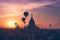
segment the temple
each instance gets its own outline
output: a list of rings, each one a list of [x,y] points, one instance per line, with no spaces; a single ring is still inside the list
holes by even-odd
[[[29,28],[33,29],[37,28],[37,25],[36,27],[35,22],[33,18],[33,14],[31,14],[31,18],[29,22],[29,24],[27,28]]]

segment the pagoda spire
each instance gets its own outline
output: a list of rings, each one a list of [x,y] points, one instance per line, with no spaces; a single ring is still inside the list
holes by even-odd
[[[31,13],[31,18],[33,18],[33,13]]]

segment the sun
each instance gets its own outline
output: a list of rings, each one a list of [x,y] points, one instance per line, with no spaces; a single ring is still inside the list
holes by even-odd
[[[8,20],[7,22],[7,26],[10,28],[14,28],[16,21],[12,20]]]

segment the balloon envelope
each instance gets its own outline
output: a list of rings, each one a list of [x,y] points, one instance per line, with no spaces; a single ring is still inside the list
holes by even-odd
[[[22,19],[22,20],[25,24],[25,20],[27,19],[23,18]]]
[[[14,24],[17,25],[17,23]]]
[[[24,16],[27,17],[28,16],[28,12],[24,12]]]
[[[50,23],[49,26],[52,26]]]

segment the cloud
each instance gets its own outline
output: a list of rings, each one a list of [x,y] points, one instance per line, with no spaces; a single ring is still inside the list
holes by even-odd
[[[56,2],[50,2],[50,3],[49,2],[44,2],[44,3],[37,2],[38,3],[22,4],[22,3],[21,4],[12,4],[12,3],[6,3],[5,1],[4,3],[0,3],[1,6],[0,6],[0,17],[2,15],[4,16],[4,15],[7,15],[7,14],[12,14],[13,16],[15,15],[15,16],[20,16],[25,11],[27,10],[27,11],[32,9],[34,9],[39,7],[41,7],[46,5],[52,4]],[[13,15],[13,14],[15,14]],[[16,15],[16,14],[18,14]],[[9,15],[10,16],[10,15]],[[6,16],[5,17],[6,17]]]
[[[19,0],[0,0],[0,2],[7,2],[14,3],[19,1],[20,2]]]
[[[25,3],[23,4],[28,3],[40,2],[57,2],[58,1],[59,3],[60,0],[0,0],[0,2],[4,2],[11,3]]]
[[[14,2],[12,3],[19,2],[17,3],[22,2],[39,2],[43,0],[0,0],[0,2],[12,2],[10,3]]]
[[[57,20],[60,20],[59,16],[60,17],[60,7],[59,6],[56,6],[51,4],[50,5],[46,5],[42,7],[38,7],[38,8],[33,9],[34,12],[39,14],[43,14],[44,15],[44,17],[47,17],[50,18],[49,20],[53,18],[55,20],[57,19]],[[51,18],[51,17],[53,17]],[[44,19],[45,19],[45,18]]]
[[[60,7],[60,1],[55,3],[52,5]]]
[[[46,24],[47,23],[51,23],[52,21],[52,24],[56,24],[57,26],[57,22],[59,25],[60,17],[59,19],[60,15],[60,10],[59,12],[60,8],[60,0],[0,0],[0,19],[3,18],[7,17],[5,18],[10,17],[18,17],[16,16],[20,17],[23,13],[25,11],[30,11],[28,10],[34,11],[35,16],[39,15],[38,16],[36,19],[40,20],[39,21],[37,21],[41,23],[44,22]],[[38,17],[39,17],[39,18],[38,19]],[[42,19],[39,19],[40,18]],[[42,22],[40,22],[40,21],[41,21]]]
[[[46,24],[52,23],[50,24],[54,25],[57,29],[58,28],[60,27],[59,23],[60,25],[60,6],[58,6],[54,5],[58,3],[59,4],[58,2],[51,4],[50,4],[40,7],[33,9],[32,8],[32,12],[33,10],[36,15],[35,16],[39,15],[38,16],[37,18],[39,23],[41,23],[41,21],[44,22],[42,21],[46,22]],[[39,20],[39,18],[40,18],[40,19]]]

